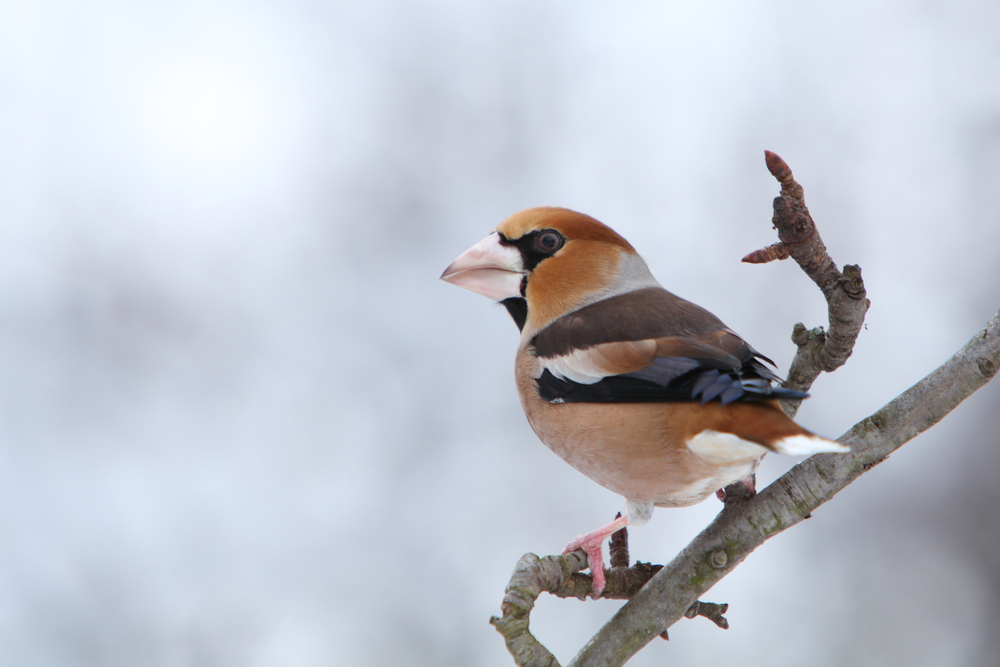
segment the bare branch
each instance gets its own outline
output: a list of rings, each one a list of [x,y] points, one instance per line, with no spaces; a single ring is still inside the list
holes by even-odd
[[[809,457],[752,499],[726,507],[716,519],[624,606],[584,647],[569,667],[618,666],[682,616],[696,599],[732,570],[763,542],[801,521],[855,479],[885,459],[892,452],[933,425],[994,376],[1000,366],[1000,310],[984,328],[950,360],[871,416],[861,421],[839,439],[853,450],[848,454],[826,454]],[[721,550],[727,558],[714,557]]]
[[[748,254],[741,261],[745,263],[759,264],[768,263],[775,260],[783,260],[790,257],[790,251],[788,246],[780,241],[771,245]]]
[[[842,274],[829,255],[805,203],[803,187],[795,181],[791,170],[782,158],[770,151],[764,151],[768,169],[781,185],[780,195],[774,200],[772,221],[781,242],[745,256],[744,262],[755,263],[791,257],[820,288],[828,304],[828,332],[820,328],[808,330],[800,323],[795,326],[792,337],[798,349],[788,372],[787,387],[806,392],[821,371],[831,372],[843,365],[851,354],[869,305],[859,266],[846,265]],[[787,402],[786,411],[793,416],[800,402]]]
[[[628,531],[626,526],[611,535],[609,547],[610,565],[611,569],[620,568],[628,568],[630,559],[628,544]],[[615,518],[620,518],[621,514],[619,511]]]
[[[586,555],[578,551],[565,555],[540,558],[534,554],[525,554],[518,562],[506,590],[501,607],[503,617],[494,617],[489,620],[503,636],[509,652],[520,667],[559,667],[558,660],[528,631],[530,613],[539,594],[544,590],[559,588],[572,581],[573,575],[587,566]]]
[[[728,604],[720,604],[700,601],[696,601],[684,614],[685,618],[692,619],[698,616],[704,616],[723,629],[729,629],[729,622],[724,616],[728,609]]]
[[[525,554],[518,562],[506,590],[502,606],[503,617],[492,617],[490,621],[502,635],[509,651],[519,667],[560,667],[557,660],[529,631],[529,617],[537,597],[544,591],[563,598],[574,597],[584,601],[592,595],[592,577],[579,572],[587,566],[586,556],[580,550],[569,554],[540,558],[534,554]],[[642,589],[663,566],[637,562],[634,566],[613,568],[606,573],[607,585],[601,597],[608,599],[629,599]],[[723,616],[729,605],[695,600],[684,613],[685,618],[706,617],[722,629],[729,629],[728,620]],[[622,535],[619,539],[619,549],[622,543],[628,537]],[[667,640],[666,629],[660,635]]]

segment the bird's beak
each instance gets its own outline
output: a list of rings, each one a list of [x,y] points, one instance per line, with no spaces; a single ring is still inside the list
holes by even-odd
[[[493,232],[461,255],[443,272],[441,279],[487,297],[495,301],[500,301],[512,297],[521,297],[521,284],[525,274],[520,253],[515,247],[501,244],[499,233]]]

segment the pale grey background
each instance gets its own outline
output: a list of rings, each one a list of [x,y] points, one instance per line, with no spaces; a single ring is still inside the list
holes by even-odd
[[[833,376],[820,378],[799,419],[834,438],[934,368],[967,341],[1000,305],[1000,139],[997,8],[993,2],[366,2],[0,2],[0,664],[31,666],[509,665],[501,640],[488,624],[516,559],[524,552],[557,553],[570,538],[611,518],[621,500],[575,473],[538,443],[520,413],[511,379],[516,330],[502,309],[436,279],[451,260],[513,211],[545,203],[579,209],[607,222],[634,243],[666,287],[709,308],[786,369],[793,323],[823,324],[826,311],[817,291],[792,264],[747,267],[738,258],[772,241],[770,203],[778,188],[762,164],[765,147],[789,160],[836,261],[861,264],[873,305],[852,360]],[[766,544],[705,598],[732,603],[728,633],[702,619],[682,622],[632,664],[909,665],[994,664],[1000,603],[999,385],[994,384],[795,529]],[[618,605],[542,599],[532,627],[566,661]],[[712,499],[694,509],[657,512],[651,524],[631,532],[634,556],[664,563],[719,511]],[[766,484],[794,462],[772,456],[760,476]]]

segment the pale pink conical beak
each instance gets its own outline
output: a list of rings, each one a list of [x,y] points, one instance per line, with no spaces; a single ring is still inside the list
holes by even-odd
[[[512,297],[521,297],[521,284],[525,274],[520,253],[515,247],[501,244],[499,233],[493,232],[457,258],[442,274],[441,279],[453,284],[485,296],[495,301],[500,301]]]

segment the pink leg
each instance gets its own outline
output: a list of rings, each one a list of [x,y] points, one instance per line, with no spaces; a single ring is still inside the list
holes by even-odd
[[[564,550],[564,554],[570,553],[577,550],[583,550],[587,555],[589,568],[591,572],[593,581],[593,595],[595,599],[599,598],[605,586],[602,549],[603,543],[610,535],[629,524],[627,516],[621,516],[610,523],[588,534],[576,537]]]

